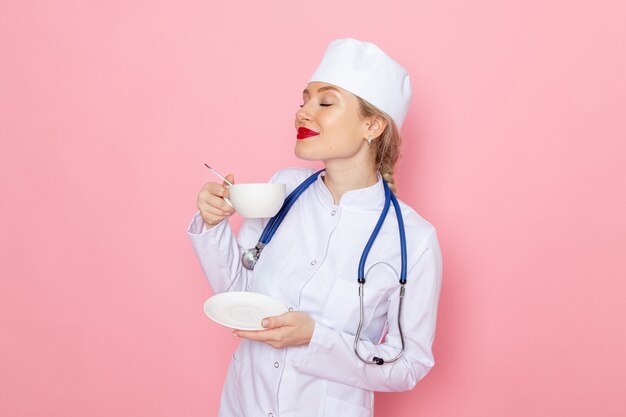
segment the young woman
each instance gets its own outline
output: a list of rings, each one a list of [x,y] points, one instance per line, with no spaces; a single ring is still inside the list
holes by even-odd
[[[231,290],[253,291],[274,297],[290,308],[288,313],[263,319],[264,331],[233,331],[242,340],[232,358],[222,396],[219,416],[317,417],[328,416],[373,416],[373,391],[402,391],[411,389],[434,365],[432,349],[441,281],[441,257],[435,228],[404,203],[395,199],[387,189],[395,191],[392,174],[399,151],[399,131],[408,110],[411,93],[409,77],[405,70],[375,45],[354,39],[333,40],[303,93],[303,103],[295,117],[296,140],[295,153],[301,159],[323,161],[324,172],[300,168],[282,169],[269,181],[286,184],[288,194],[308,179],[308,187],[302,190],[251,271],[241,264],[244,251],[255,247],[269,219],[246,219],[235,238],[227,220],[234,210],[224,201],[229,189],[218,183],[206,183],[197,197],[198,210],[187,230],[203,269],[215,293]],[[406,262],[402,261],[401,229],[405,231]],[[364,250],[375,229],[379,229],[363,262]],[[406,285],[399,284],[405,270]],[[357,278],[366,279],[362,290]]]

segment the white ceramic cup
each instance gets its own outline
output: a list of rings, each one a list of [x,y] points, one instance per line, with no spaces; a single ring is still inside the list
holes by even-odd
[[[243,183],[229,186],[230,199],[236,211],[242,216],[248,218],[268,218],[274,216],[280,209],[285,199],[286,193],[286,185],[278,183]]]

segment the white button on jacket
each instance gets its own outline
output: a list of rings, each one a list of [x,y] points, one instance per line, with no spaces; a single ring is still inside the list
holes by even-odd
[[[405,340],[405,353],[399,361],[382,365],[366,365],[357,358],[353,350],[354,335],[359,322],[359,304],[357,275],[358,265],[363,249],[373,230],[384,204],[384,190],[380,174],[376,185],[345,193],[337,206],[320,176],[298,199],[263,252],[253,272],[243,268],[240,259],[244,250],[254,247],[269,219],[245,219],[236,239],[226,219],[208,231],[197,212],[187,231],[206,277],[215,293],[231,290],[245,290],[266,294],[297,310],[307,313],[316,321],[310,345],[276,349],[264,343],[242,339],[232,358],[222,393],[219,417],[245,417],[272,414],[277,417],[367,417],[373,414],[373,391],[402,391],[411,389],[434,365],[432,350],[442,273],[440,249],[434,227],[400,200],[406,230],[408,261],[407,281],[401,321]],[[394,209],[392,205],[383,226],[370,252],[366,265],[367,281],[364,287],[365,318],[358,351],[365,357],[394,358],[401,349],[397,324],[399,278],[401,266],[398,228]],[[286,183],[288,193],[315,171],[302,168],[288,168],[275,173],[270,182]]]

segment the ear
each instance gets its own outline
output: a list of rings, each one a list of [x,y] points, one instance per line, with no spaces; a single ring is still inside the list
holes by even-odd
[[[378,138],[383,132],[387,126],[388,122],[384,117],[380,116],[373,116],[369,118],[369,119],[366,125],[366,129],[365,138],[371,135],[373,139]]]

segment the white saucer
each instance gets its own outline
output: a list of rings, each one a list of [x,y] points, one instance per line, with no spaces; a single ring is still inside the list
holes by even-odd
[[[215,295],[206,300],[204,304],[204,312],[211,319],[217,323],[230,328],[241,330],[263,330],[261,323],[262,319],[270,316],[274,316],[282,314],[288,311],[287,307],[277,300],[273,298],[263,294],[251,292],[231,291]]]

